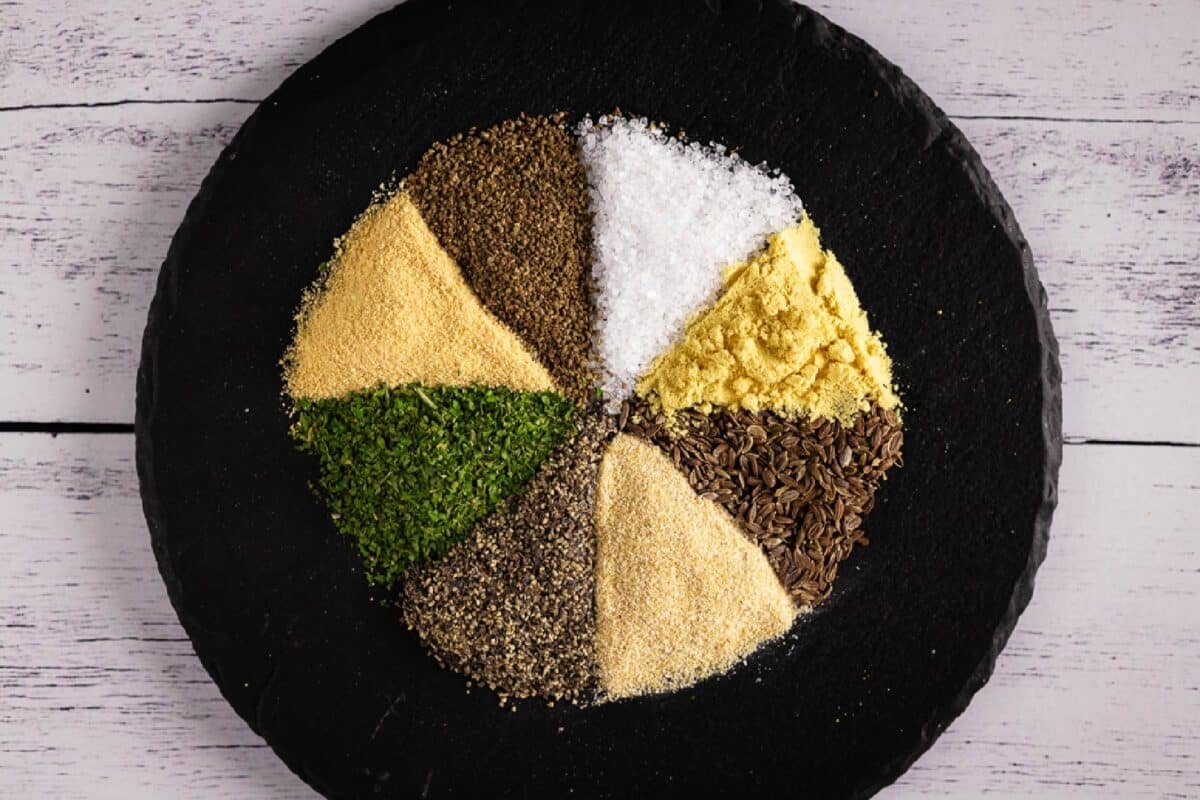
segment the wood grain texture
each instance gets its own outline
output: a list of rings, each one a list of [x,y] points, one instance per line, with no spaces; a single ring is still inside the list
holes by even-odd
[[[1200,184],[1200,126],[958,120],[1014,210],[1031,247],[1049,302],[1063,367],[1064,436],[1076,439],[1200,442],[1200,418],[1193,412],[1200,389]]]
[[[129,435],[49,436],[0,434],[0,502],[6,510],[0,531],[0,796],[60,798],[124,796],[299,798],[312,796],[232,713],[195,659],[158,579],[141,517]],[[1200,449],[1092,445],[1066,448],[1054,535],[1032,604],[1000,659],[994,678],[963,715],[886,797],[960,796],[1195,797],[1200,790],[1195,758],[1200,748],[1200,611],[1200,544],[1195,534],[1195,498],[1200,487]]]
[[[131,422],[135,372],[145,314],[167,245],[202,177],[252,107],[238,104],[178,104],[103,108],[25,110],[0,115],[7,136],[0,143],[0,230],[6,243],[0,254],[0,375],[0,419]],[[1188,413],[1200,381],[1200,207],[1200,126],[973,120],[961,123],[1011,202],[1035,253],[1062,348],[1066,436],[1077,438],[1200,442],[1200,418]]]
[[[154,562],[137,492],[132,435],[66,435],[4,434],[0,440],[0,797],[94,798],[163,797],[299,797],[312,795],[234,714],[201,667],[169,603]]]
[[[1200,391],[1200,7],[1195,0],[1035,0],[1005,4],[960,0],[899,4],[876,0],[813,0],[813,6],[869,41],[908,72],[965,129],[1018,214],[1048,289],[1064,367],[1065,430],[1069,439],[1200,441],[1193,400]],[[0,133],[0,420],[130,421],[137,348],[158,265],[200,179],[253,106],[267,92],[326,45],[392,4],[392,0],[224,2],[146,0],[78,3],[13,0],[0,4],[0,110]],[[312,798],[225,704],[191,652],[158,580],[138,502],[130,436],[0,435],[0,797]],[[1200,516],[1200,448],[1088,446],[1067,447],[1050,552],[1033,599],[986,690],[886,797],[1200,797],[1200,580],[1195,533]]]
[[[926,0],[920,3],[889,3],[876,0],[813,0],[808,4],[869,43],[897,64],[949,114],[1086,119],[1200,120],[1200,40],[1195,33],[1199,24],[1195,0],[1021,0],[1006,3],[983,0]]]
[[[171,238],[206,172],[253,107],[236,104],[181,105],[39,110],[0,113],[0,240],[0,376],[0,419],[132,422],[134,382],[141,337],[156,277]]]
[[[891,797],[959,797],[1196,798],[1200,793],[1200,585],[1197,498],[1200,493],[1200,448],[1085,445],[1065,447],[1059,498],[1046,561],[1039,571],[1033,600],[1000,658],[992,680],[936,745],[902,779]]]
[[[869,41],[898,64],[952,114],[967,114],[1200,121],[1200,46],[1196,41],[1195,0],[1095,0],[1065,4],[1060,0],[1023,0],[1007,4],[978,0],[927,0],[919,4],[856,0],[813,0],[810,5]],[[172,3],[129,0],[80,4],[63,0],[17,0],[5,4],[0,31],[7,45],[0,49],[0,106],[203,98],[263,99],[290,72],[336,38],[394,4],[391,0],[357,0],[345,3],[292,0],[213,2],[187,0]]]
[[[158,1],[124,0],[79,3],[68,0],[17,0],[4,3],[0,21],[0,107],[39,105],[230,98],[255,101],[263,99],[295,69],[318,54],[325,46],[396,4],[397,0],[355,0],[351,2],[299,0],[211,2],[207,0]]]

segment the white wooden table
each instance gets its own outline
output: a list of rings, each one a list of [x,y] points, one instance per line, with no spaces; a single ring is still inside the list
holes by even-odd
[[[827,0],[813,5],[868,40],[908,72],[966,131],[1018,214],[1046,285],[1062,352],[1066,437],[1060,505],[1034,598],[987,686],[961,718],[886,796],[1199,797],[1200,779],[1200,0],[941,0],[899,4],[885,0]],[[313,795],[226,706],[191,651],[157,576],[137,496],[131,424],[138,345],[154,281],[171,235],[205,172],[257,101],[325,45],[391,5],[392,0],[7,0],[0,13],[0,797],[305,798]],[[97,423],[104,432],[44,432],[51,422]]]

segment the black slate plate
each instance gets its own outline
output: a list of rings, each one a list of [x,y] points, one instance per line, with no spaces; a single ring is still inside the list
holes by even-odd
[[[208,176],[171,245],[150,314],[138,383],[137,454],[143,500],[156,555],[173,604],[201,659],[231,704],[297,773],[328,796],[464,797],[865,796],[894,779],[938,736],[984,682],[1027,600],[1046,544],[1061,448],[1059,368],[1043,292],[1012,214],[963,136],[913,84],[874,51],[814,13],[782,1],[592,0],[446,2],[414,0],[366,25],[302,68],[251,116]],[[405,174],[433,141],[524,112],[601,113],[617,107],[684,128],[692,139],[723,141],[788,172],[889,345],[907,401],[905,467],[893,472],[866,524],[873,545],[853,555],[827,604],[746,667],[676,694],[584,710],[526,703],[514,714],[487,691],[464,692],[463,678],[439,669],[391,612],[374,603],[353,556],[308,488],[314,465],[291,449],[277,363],[290,336],[294,304],[332,244],[390,173]]]

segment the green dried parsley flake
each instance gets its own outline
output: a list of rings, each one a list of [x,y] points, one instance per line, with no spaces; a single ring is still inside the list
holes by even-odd
[[[442,555],[478,522],[532,477],[540,464],[557,445],[575,432],[570,401],[552,392],[523,392],[491,387],[433,387],[414,385],[361,391],[342,399],[298,400],[292,433],[301,451],[313,453],[319,460],[318,492],[325,500],[338,531],[355,539],[371,584],[390,585],[409,565]]]

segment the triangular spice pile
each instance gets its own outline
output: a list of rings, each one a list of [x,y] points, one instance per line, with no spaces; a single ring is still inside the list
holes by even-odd
[[[588,297],[591,217],[584,169],[578,158],[578,144],[565,128],[561,118],[519,116],[481,132],[475,131],[432,146],[403,185],[438,240],[460,267],[464,277],[490,312],[510,328],[548,370],[562,392],[577,403],[586,404],[593,395],[591,325]]]
[[[319,489],[339,531],[355,539],[370,582],[388,585],[410,564],[442,554],[533,475],[543,460],[574,431],[571,402],[552,392],[518,392],[501,388],[467,387],[423,387],[413,384],[395,389],[379,388],[336,399],[297,401],[298,418],[292,431],[302,449],[319,457]]]
[[[338,243],[325,280],[306,297],[299,313],[297,334],[284,360],[288,393],[295,398],[331,398],[378,385],[397,386],[412,382],[458,385],[482,384],[534,391],[554,388],[551,377],[515,336],[482,305],[454,263],[429,230],[409,197],[401,192],[368,208]]]
[[[836,419],[847,425],[873,402],[888,410],[899,403],[891,385],[891,363],[879,334],[872,332],[851,283],[833,253],[821,248],[818,230],[806,216],[800,223],[771,236],[766,249],[748,261],[727,268],[724,292],[714,305],[690,322],[681,341],[659,357],[637,387],[639,395],[670,417],[683,408],[776,411],[785,416]]]
[[[355,542],[369,582],[400,589],[404,619],[441,663],[509,698],[602,702],[679,689],[733,667],[829,595],[840,564],[867,539],[863,524],[888,469],[901,462],[903,435],[890,359],[840,262],[826,249],[786,174],[744,161],[721,144],[688,142],[652,122],[617,115],[566,126],[566,117],[519,117],[433,145],[393,195],[378,198],[335,244],[333,256],[299,305],[296,334],[283,358],[285,393],[296,411],[292,435],[319,463],[317,486],[339,531]]]
[[[605,414],[582,415],[579,435],[558,448],[522,490],[473,528],[468,538],[453,548],[445,557],[413,567],[404,577],[404,618],[441,662],[498,691],[502,697],[542,696],[553,700],[590,698],[595,682],[594,490],[604,442],[611,434],[613,423]]]
[[[583,121],[578,127],[581,155],[589,177],[592,198],[597,351],[602,364],[601,386],[613,409],[626,397],[657,356],[680,335],[689,317],[711,302],[722,287],[721,270],[728,264],[746,259],[760,249],[769,234],[799,220],[803,207],[788,178],[747,162],[719,146],[701,147],[681,140],[645,120],[619,118]]]
[[[620,435],[612,442],[601,464],[596,500],[596,590],[597,624],[596,653],[602,689],[611,699],[678,688],[730,667],[761,644],[786,632],[798,612],[762,553],[742,533],[721,507],[694,494],[684,477],[656,447],[634,437]]]

